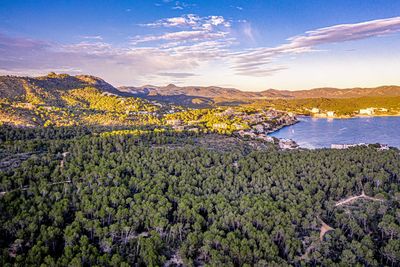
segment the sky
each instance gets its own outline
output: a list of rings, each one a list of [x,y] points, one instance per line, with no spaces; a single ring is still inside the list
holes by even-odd
[[[65,0],[0,0],[0,75],[38,76],[50,72],[74,74],[87,74],[98,76],[116,86],[166,85],[171,83],[181,86],[188,85],[233,87],[248,91],[259,91],[272,88],[290,90],[330,87],[346,88],[355,87],[373,87],[383,85],[400,85],[400,0],[309,0],[305,1],[291,0],[212,0],[178,0],[122,0],[118,1],[104,0],[69,1]]]

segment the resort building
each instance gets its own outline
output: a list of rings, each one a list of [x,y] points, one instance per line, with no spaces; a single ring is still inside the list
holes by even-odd
[[[376,109],[372,108],[368,108],[366,109],[360,109],[359,112],[360,115],[372,115],[374,114],[374,110]]]
[[[334,117],[335,115],[334,111],[329,111],[326,113],[328,117]]]
[[[318,113],[321,111],[317,108],[312,108],[311,111],[311,113]]]

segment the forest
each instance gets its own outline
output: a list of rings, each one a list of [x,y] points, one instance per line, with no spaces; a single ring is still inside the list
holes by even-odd
[[[113,134],[104,134],[109,128],[66,127],[25,129],[2,126],[0,130],[0,266],[400,266],[400,155],[397,149],[381,151],[372,146],[338,150],[329,149],[282,151],[271,146],[264,150],[249,149],[237,144],[222,150],[196,143],[198,139],[207,140],[213,137],[205,133],[136,130],[120,129]]]

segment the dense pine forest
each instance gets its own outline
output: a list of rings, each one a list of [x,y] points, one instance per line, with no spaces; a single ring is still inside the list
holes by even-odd
[[[121,131],[116,134],[102,134],[107,128],[54,128],[20,129],[0,127],[0,266],[239,266],[400,266],[400,155],[397,149],[382,151],[373,146],[352,148],[347,150],[309,150],[281,151],[271,146],[261,150],[253,149],[242,143],[230,143],[223,149],[205,144],[214,137],[208,134],[136,131]]]

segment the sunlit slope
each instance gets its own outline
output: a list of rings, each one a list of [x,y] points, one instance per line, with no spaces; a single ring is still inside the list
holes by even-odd
[[[25,77],[4,76],[0,77],[0,103],[1,107],[0,122],[15,125],[28,126],[43,125],[47,126],[52,125],[60,126],[86,124],[109,125],[128,125],[135,123],[135,119],[130,117],[139,111],[150,114],[158,108],[145,100],[132,97],[128,97],[100,78],[82,75],[78,76],[50,73],[49,75],[35,78]]]

